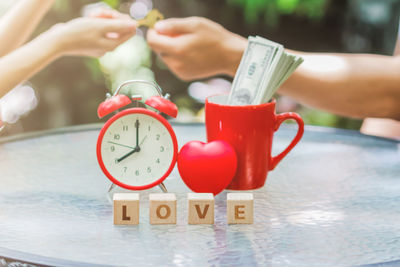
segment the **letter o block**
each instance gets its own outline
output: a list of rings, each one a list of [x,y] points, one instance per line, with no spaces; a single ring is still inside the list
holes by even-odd
[[[139,194],[135,193],[116,193],[113,195],[113,199],[114,225],[134,225],[139,224]]]
[[[175,194],[169,193],[164,193],[160,194],[149,194],[150,208],[149,212],[150,220],[150,224],[176,224],[177,214],[176,210],[177,208],[177,203]]]
[[[214,224],[214,197],[212,193],[187,193],[188,203],[188,224]]]
[[[228,224],[253,224],[253,216],[254,202],[252,193],[227,193],[227,218]]]

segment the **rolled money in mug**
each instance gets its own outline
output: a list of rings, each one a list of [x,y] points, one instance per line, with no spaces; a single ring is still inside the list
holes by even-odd
[[[277,47],[272,44],[258,42],[253,38],[250,37],[248,45],[242,58],[234,79],[228,101],[229,105],[248,105],[253,103],[259,93],[258,91],[261,87],[265,76],[276,52]]]
[[[280,114],[275,114],[275,101],[258,105],[253,105],[237,106],[227,105],[227,95],[212,96],[207,98],[205,108],[207,137],[208,141],[223,140],[231,144],[235,149],[237,156],[237,170],[235,176],[227,189],[240,190],[247,190],[256,189],[262,187],[266,180],[268,171],[273,170],[276,166],[290,151],[300,140],[304,131],[304,125],[303,121],[299,115],[291,112]],[[296,136],[285,150],[276,156],[272,157],[271,152],[274,132],[278,130],[281,123],[287,119],[292,119],[296,121],[299,127]]]
[[[271,99],[273,95],[283,83],[295,70],[304,60],[299,56],[293,55],[285,51],[283,45],[279,44],[258,36],[254,37],[250,36],[248,39],[248,43],[240,63],[232,84],[232,88],[227,103],[229,105],[255,105],[265,103]]]

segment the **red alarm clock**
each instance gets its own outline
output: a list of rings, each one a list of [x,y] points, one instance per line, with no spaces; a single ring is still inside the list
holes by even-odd
[[[98,162],[103,172],[112,183],[121,187],[132,190],[141,190],[150,188],[159,185],[165,192],[166,190],[162,183],[166,179],[173,169],[176,162],[178,151],[177,138],[170,124],[160,113],[163,113],[172,117],[176,117],[178,111],[176,105],[168,100],[168,94],[163,97],[161,88],[156,83],[142,80],[130,80],[121,84],[115,92],[113,96],[108,95],[107,99],[98,106],[98,117],[101,118],[113,112],[118,112],[108,120],[102,128],[98,137],[97,144],[97,156]],[[129,105],[137,103],[143,98],[140,96],[134,96],[130,97],[118,93],[124,85],[140,83],[149,85],[153,87],[157,90],[158,94],[147,99],[144,103],[147,108],[133,107],[119,111],[118,110]]]

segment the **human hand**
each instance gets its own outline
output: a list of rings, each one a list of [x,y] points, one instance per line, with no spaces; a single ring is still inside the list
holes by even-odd
[[[113,9],[106,8],[102,7],[104,8],[97,8],[91,11],[88,15],[88,17],[96,18],[115,19],[123,20],[128,21],[135,22],[135,26],[137,27],[136,21],[131,18],[128,14],[121,13]],[[111,38],[113,38],[113,35],[115,35],[115,33],[108,33],[107,36]]]
[[[119,19],[123,20],[127,20],[129,21],[133,19],[127,14],[124,14],[112,9],[102,8],[97,8],[93,10],[88,14],[88,17],[97,18]]]
[[[136,31],[136,21],[127,18],[121,19],[114,19],[88,17],[84,18],[78,18],[62,24],[58,24],[53,27],[46,33],[54,42],[59,55],[67,55],[88,56],[97,57],[101,56],[107,52],[111,51],[134,35]]]
[[[174,74],[183,80],[189,80],[198,79],[220,74],[225,74],[234,76],[242,56],[247,44],[247,40],[227,30],[220,25],[208,19],[199,17],[190,17],[186,18],[175,18],[163,20],[156,23],[154,29],[150,29],[147,34],[147,41],[150,46],[162,59]]]

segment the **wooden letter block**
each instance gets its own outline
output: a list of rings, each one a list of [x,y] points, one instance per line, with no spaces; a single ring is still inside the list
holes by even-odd
[[[176,211],[177,207],[177,203],[175,194],[169,193],[163,193],[159,194],[149,194],[150,206],[149,214],[150,216],[150,224],[176,224],[177,217],[177,213]]]
[[[188,203],[188,224],[214,224],[214,197],[212,193],[187,193]]]
[[[252,193],[227,193],[227,216],[228,224],[253,224],[253,216],[254,202]]]
[[[114,225],[134,225],[139,224],[139,194],[135,193],[116,193],[113,195],[114,209]]]

